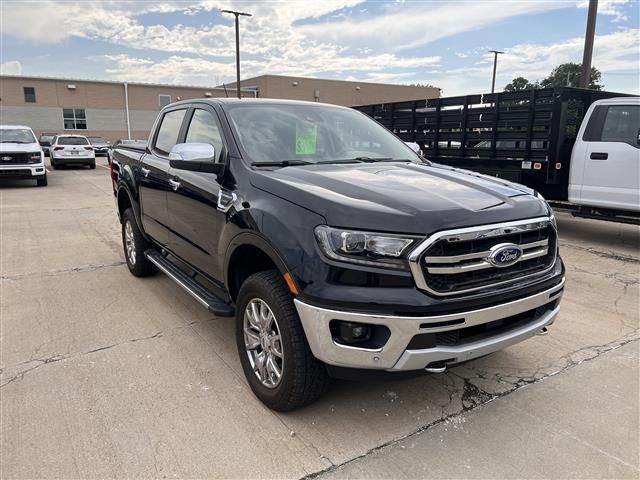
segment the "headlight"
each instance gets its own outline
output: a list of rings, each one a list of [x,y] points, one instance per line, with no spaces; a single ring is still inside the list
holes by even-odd
[[[42,159],[41,154],[40,152],[34,152],[29,154],[29,158],[31,163],[39,163],[41,160]]]
[[[535,196],[544,202],[548,210],[549,214],[549,219],[556,231],[557,229],[557,223],[554,210],[553,209],[546,200],[539,192],[535,191]]]
[[[321,250],[329,259],[361,265],[402,270],[408,270],[408,263],[406,258],[411,246],[420,240],[420,238],[387,234],[338,229],[322,225],[315,228],[315,234]]]

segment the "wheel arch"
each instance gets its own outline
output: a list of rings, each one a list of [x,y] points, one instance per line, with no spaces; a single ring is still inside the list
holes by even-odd
[[[255,273],[268,270],[277,270],[283,275],[288,272],[287,266],[282,258],[275,249],[268,241],[257,234],[253,233],[242,233],[234,238],[228,247],[224,262],[224,271],[225,283],[230,296],[235,303],[239,290],[244,280]]]

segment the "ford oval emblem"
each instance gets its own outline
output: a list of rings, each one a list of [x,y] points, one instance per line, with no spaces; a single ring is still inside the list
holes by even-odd
[[[504,243],[502,244],[498,244],[491,248],[490,253],[487,259],[494,267],[503,268],[513,265],[519,261],[523,255],[523,251],[521,247],[512,243]]]
[[[1,160],[4,161],[11,161],[12,159],[12,157],[10,156],[5,156],[1,157]]]

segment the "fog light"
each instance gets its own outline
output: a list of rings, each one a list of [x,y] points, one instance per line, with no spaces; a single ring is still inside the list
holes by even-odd
[[[366,342],[371,339],[371,329],[369,325],[365,324],[350,322],[338,321],[336,326],[338,327],[336,330],[335,335],[340,342],[346,344],[350,344]]]

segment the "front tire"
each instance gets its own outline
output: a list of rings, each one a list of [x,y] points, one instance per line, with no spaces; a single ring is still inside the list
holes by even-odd
[[[289,411],[308,405],[322,396],[328,387],[329,380],[325,365],[313,356],[307,341],[290,293],[281,275],[277,270],[256,273],[249,277],[243,284],[238,295],[236,319],[236,340],[241,364],[248,382],[255,395],[268,407],[278,411]]]
[[[43,187],[48,185],[48,181],[46,173],[45,175],[44,175],[37,179],[37,186],[39,187]]]
[[[124,213],[122,217],[122,236],[125,259],[130,272],[134,275],[140,277],[144,277],[153,275],[157,272],[157,268],[144,254],[145,251],[152,248],[152,244],[144,237],[138,226],[132,209],[128,208]]]

